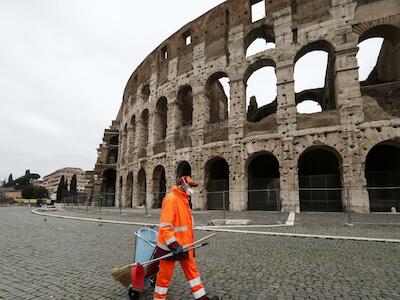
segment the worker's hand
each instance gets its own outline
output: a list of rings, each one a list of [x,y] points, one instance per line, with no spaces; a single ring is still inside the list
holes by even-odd
[[[183,253],[183,248],[182,246],[178,244],[178,245],[175,246],[172,250],[173,254],[176,256],[182,253]]]

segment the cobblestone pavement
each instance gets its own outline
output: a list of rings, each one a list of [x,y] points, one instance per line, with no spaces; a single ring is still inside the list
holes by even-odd
[[[350,241],[288,238],[248,234],[218,233],[208,246],[197,252],[197,259],[204,283],[209,294],[217,294],[223,299],[372,299],[380,298],[400,299],[400,261],[400,245],[391,243],[362,242]],[[122,265],[129,262],[133,254],[134,244],[132,233],[139,228],[135,226],[102,224],[38,216],[33,214],[26,208],[0,208],[0,299],[127,299],[125,290],[112,280],[110,271],[113,266]],[[169,299],[183,300],[191,299],[188,286],[184,280],[181,269],[177,268],[169,295]],[[199,238],[208,233],[196,231],[196,237]],[[152,299],[149,294],[143,299]]]

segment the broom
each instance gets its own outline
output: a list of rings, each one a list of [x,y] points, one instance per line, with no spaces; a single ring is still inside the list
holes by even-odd
[[[125,266],[120,267],[116,267],[112,269],[112,275],[113,279],[123,285],[126,289],[131,283],[131,270],[133,266],[139,265],[142,267],[166,258],[173,256],[172,252],[161,257],[145,262],[141,264],[137,263],[133,263]],[[215,235],[217,234],[215,233],[211,234],[198,240],[193,243],[184,246],[183,249],[184,252],[188,251],[192,249],[197,248],[195,246],[209,239]]]

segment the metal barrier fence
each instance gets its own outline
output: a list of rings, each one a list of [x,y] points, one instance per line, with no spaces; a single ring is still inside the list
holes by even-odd
[[[279,222],[284,222],[285,213],[293,209],[293,203],[299,203],[301,212],[324,212],[329,213],[333,212],[342,213],[340,218],[345,218],[345,223],[374,221],[377,217],[372,214],[368,217],[363,214],[353,213],[352,209],[357,208],[363,200],[368,199],[371,212],[380,212],[385,213],[400,212],[400,187],[369,187],[364,189],[336,188],[303,188],[294,190],[282,189],[258,189],[242,191],[233,190],[213,191],[202,193],[202,205],[198,201],[198,195],[194,196],[197,201],[194,206],[194,211],[199,208],[207,210],[210,217],[221,218],[238,218],[247,214],[243,212],[239,213],[235,210],[246,210],[249,216],[254,215],[262,218],[267,216]],[[126,195],[117,199],[114,193],[102,193],[92,195],[80,194],[64,198],[62,203],[64,208],[96,211],[101,212],[103,208],[118,210],[121,214],[127,212],[130,207],[138,208],[136,214],[146,215],[158,215],[165,193],[145,193]],[[400,214],[386,217],[388,222],[392,220],[397,223],[400,218]],[[398,218],[394,221],[396,215]]]
[[[98,209],[100,212],[102,207],[116,207],[116,195],[113,193],[105,193],[89,195],[85,193],[79,193],[79,194],[67,196],[62,199],[62,207],[66,209],[83,209],[88,210]],[[122,204],[118,203],[118,207],[122,207]]]

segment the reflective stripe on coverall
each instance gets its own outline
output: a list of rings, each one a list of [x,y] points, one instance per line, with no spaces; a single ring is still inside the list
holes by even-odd
[[[189,196],[174,185],[171,192],[164,198],[161,211],[159,232],[157,246],[162,249],[170,251],[168,247],[177,242],[182,246],[190,244],[194,242],[193,225],[193,220],[191,211],[189,205]],[[188,258],[179,260],[180,263],[195,299],[200,299],[206,295],[198,270],[193,251],[191,249],[188,253]],[[154,293],[154,300],[166,300],[169,285],[172,278],[175,266],[175,261],[167,260],[162,260],[160,263]]]

